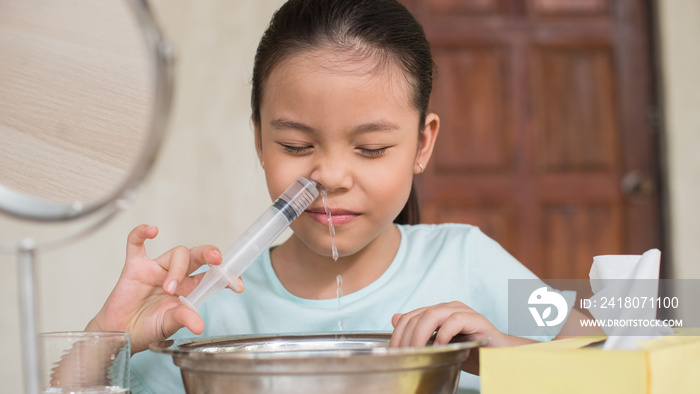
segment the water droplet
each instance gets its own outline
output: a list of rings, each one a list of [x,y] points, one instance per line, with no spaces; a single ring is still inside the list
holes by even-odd
[[[336,293],[337,299],[338,308],[342,307],[341,306],[341,298],[343,294],[342,285],[342,277],[341,275],[337,275],[336,279],[337,283],[337,289]]]

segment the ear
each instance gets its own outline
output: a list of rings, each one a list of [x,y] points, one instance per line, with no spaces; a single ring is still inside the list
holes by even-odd
[[[440,121],[438,115],[434,113],[428,113],[426,117],[425,126],[424,130],[419,137],[419,144],[416,159],[416,164],[421,163],[423,168],[427,168],[428,163],[432,154],[435,142],[439,131]],[[415,164],[414,169],[417,174],[421,172],[420,168]]]
[[[261,128],[259,123],[253,122],[254,130],[254,141],[257,154],[259,160],[262,165],[263,162],[262,149],[261,132]]]

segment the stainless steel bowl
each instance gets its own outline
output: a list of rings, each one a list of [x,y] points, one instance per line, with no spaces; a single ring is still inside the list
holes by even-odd
[[[180,367],[187,394],[242,393],[421,393],[455,393],[458,384],[461,364],[465,361],[471,349],[484,345],[488,341],[455,341],[446,345],[417,348],[388,348],[390,334],[367,333],[339,333],[335,334],[262,336],[253,336],[167,341],[151,347],[153,351],[171,354],[176,365]]]

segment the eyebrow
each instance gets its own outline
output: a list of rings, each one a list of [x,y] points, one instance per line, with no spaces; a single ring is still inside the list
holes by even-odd
[[[372,122],[359,125],[350,130],[352,134],[359,134],[378,131],[390,131],[399,130],[400,128],[398,124],[386,121],[380,121],[376,122]],[[279,118],[271,121],[271,126],[278,130],[292,129],[312,134],[316,134],[319,132],[312,127],[303,123],[283,118]]]
[[[315,134],[316,130],[311,127],[311,126],[298,122],[283,118],[279,118],[271,121],[271,126],[276,129],[279,130],[291,129],[306,132],[311,134]]]

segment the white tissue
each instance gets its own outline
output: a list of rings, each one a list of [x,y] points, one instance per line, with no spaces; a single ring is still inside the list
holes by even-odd
[[[658,297],[658,283],[661,252],[657,249],[652,249],[641,255],[606,255],[594,257],[592,266],[589,275],[591,282],[591,288],[595,295],[589,299],[598,307],[588,309],[595,319],[608,321],[612,320],[623,321],[649,321],[656,320],[656,309],[647,307],[643,308],[626,308],[617,302],[629,296],[641,296],[653,298]],[[636,349],[640,347],[634,343],[673,333],[672,329],[668,327],[647,327],[643,328],[644,335],[632,335],[628,333],[639,332],[640,327],[631,326],[625,327],[602,327],[608,337],[602,349]],[[601,308],[602,303],[614,300],[613,307]],[[634,281],[637,279],[644,279],[647,281]]]

